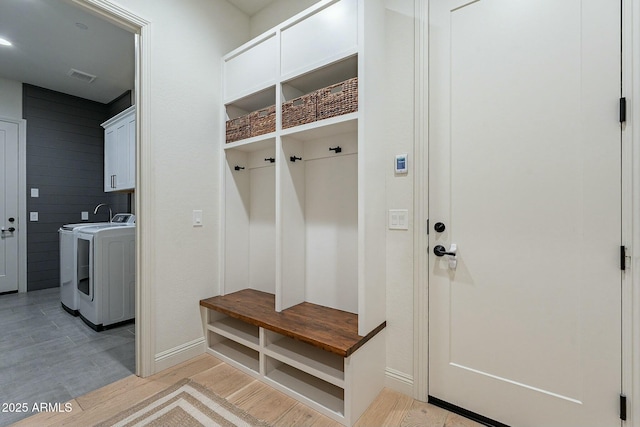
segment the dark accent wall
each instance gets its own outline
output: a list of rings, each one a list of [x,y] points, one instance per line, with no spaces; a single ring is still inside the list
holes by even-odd
[[[107,116],[108,118],[116,116],[119,113],[125,110],[133,105],[132,98],[132,91],[129,90],[124,93],[110,102],[107,106]]]
[[[27,285],[28,291],[59,287],[59,242],[58,229],[64,224],[81,222],[81,211],[89,212],[89,222],[108,221],[108,209],[102,208],[97,215],[92,214],[98,203],[108,203],[114,212],[130,212],[129,194],[104,192],[104,129],[99,125],[112,116],[113,106],[91,101],[30,85],[23,84],[23,116],[27,123],[27,217],[32,212],[38,212],[38,222],[27,221]],[[31,188],[39,188],[39,198],[31,197]]]

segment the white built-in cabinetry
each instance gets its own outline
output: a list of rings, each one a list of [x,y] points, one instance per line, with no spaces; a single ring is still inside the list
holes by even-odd
[[[100,125],[105,129],[104,156],[104,192],[121,191],[130,191],[135,189],[135,163],[136,129],[135,106],[132,106]]]
[[[276,124],[274,132],[226,143],[224,134],[220,136],[222,149],[221,250],[219,291],[222,296],[247,288],[275,294],[275,312],[282,312],[304,301],[356,314],[358,335],[365,336],[385,322],[386,215],[384,156],[385,101],[380,87],[385,84],[384,51],[384,2],[380,0],[324,0],[233,51],[223,58],[223,89],[224,103],[222,123],[272,105],[276,106]],[[328,398],[304,397],[325,413],[348,425],[354,422],[362,411],[352,408],[351,397],[354,390],[363,385],[357,378],[368,377],[366,386],[377,391],[383,386],[384,358],[368,356],[367,351],[384,352],[384,344],[364,346],[353,354],[354,360],[325,356],[323,350],[299,349],[297,343],[256,327],[246,327],[234,319],[221,317],[208,325],[209,350],[218,356],[222,347],[229,348],[225,358],[299,398],[305,388],[317,389],[316,381],[327,382]],[[282,125],[282,103],[354,77],[358,77],[358,111],[285,129]],[[274,342],[281,342],[287,349],[275,349]],[[317,367],[330,365],[329,373]],[[355,361],[368,358],[379,363]],[[382,333],[375,342],[385,339]]]

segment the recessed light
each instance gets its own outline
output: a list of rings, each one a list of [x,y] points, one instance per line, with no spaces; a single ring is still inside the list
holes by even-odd
[[[85,24],[80,22],[79,22],[75,23],[75,25],[76,27],[81,29],[83,30],[87,30],[88,28],[89,27]]]
[[[12,46],[12,43],[10,41],[3,38],[0,38],[0,45],[5,46]]]

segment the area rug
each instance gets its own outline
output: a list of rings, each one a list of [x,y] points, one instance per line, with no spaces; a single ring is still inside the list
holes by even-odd
[[[187,427],[217,426],[226,427],[266,427],[270,425],[257,419],[194,381],[186,379],[162,391],[129,409],[98,425],[100,427],[114,426]]]

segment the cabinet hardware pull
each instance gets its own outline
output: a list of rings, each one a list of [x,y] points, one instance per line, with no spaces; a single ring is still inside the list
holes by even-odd
[[[342,149],[340,146],[336,146],[336,147],[331,148],[330,146],[329,151],[335,151],[336,155],[337,153],[341,153]]]
[[[302,158],[301,157],[291,156],[290,159],[291,162],[294,162],[298,160],[302,160]]]
[[[237,165],[234,168],[234,170],[238,171],[240,170],[244,170],[245,168],[246,167],[241,167]]]
[[[263,160],[270,162],[270,163],[274,163],[275,162],[275,158],[271,157],[272,158],[266,158]]]

